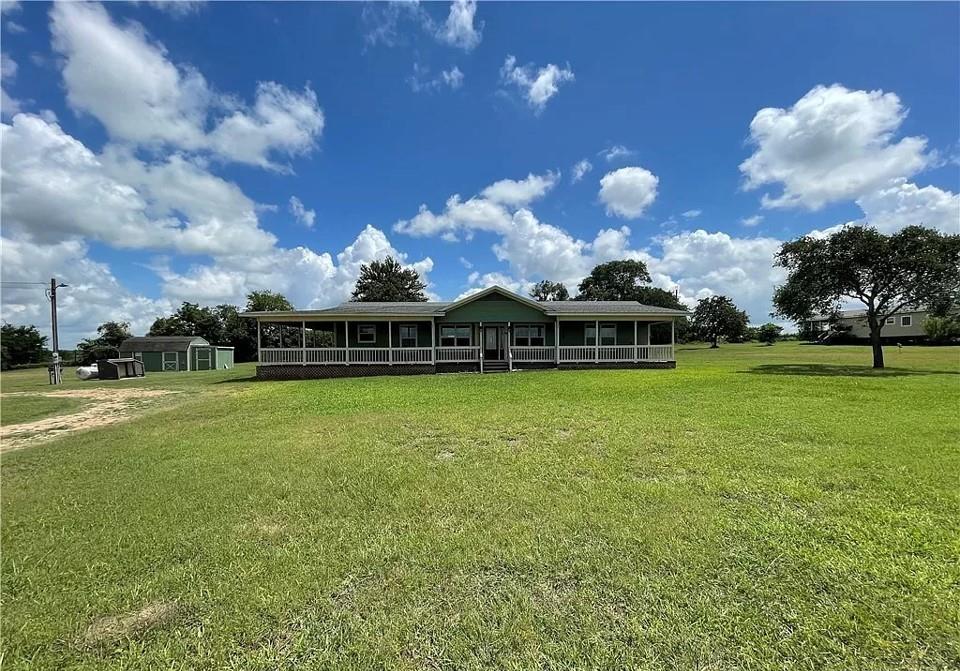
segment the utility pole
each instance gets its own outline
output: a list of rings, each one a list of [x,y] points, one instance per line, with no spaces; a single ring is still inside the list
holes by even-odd
[[[52,368],[50,376],[50,384],[58,385],[62,383],[61,365],[59,351],[57,313],[57,288],[68,286],[64,284],[57,284],[56,278],[51,278],[50,282],[49,297],[51,308],[52,346]]]

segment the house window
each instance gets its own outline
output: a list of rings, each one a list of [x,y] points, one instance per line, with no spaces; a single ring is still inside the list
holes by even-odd
[[[440,328],[440,345],[444,347],[451,347],[455,346],[464,347],[472,345],[472,329],[470,325],[442,325]]]
[[[538,324],[532,324],[528,325],[516,325],[514,328],[514,346],[544,346],[545,342],[544,330],[544,325]]]
[[[616,345],[616,324],[600,324],[600,343],[602,346],[611,345]]]
[[[906,315],[905,316],[901,316],[900,321],[901,319],[900,325],[903,327],[908,327],[912,325],[912,316]]]
[[[886,324],[891,325],[892,325],[896,322],[895,321],[894,317],[888,317],[886,320]]]
[[[359,324],[357,328],[357,342],[364,344],[371,344],[376,342],[376,328],[374,324]]]
[[[400,325],[399,329],[400,343],[400,347],[417,347],[417,325]]]
[[[133,354],[133,358],[137,360],[142,362],[143,358],[143,353],[141,352],[134,352]]]
[[[585,324],[584,339],[585,345],[590,346],[596,346],[596,328],[595,324]]]

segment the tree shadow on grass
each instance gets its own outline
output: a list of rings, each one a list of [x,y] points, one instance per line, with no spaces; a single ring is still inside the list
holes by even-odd
[[[744,372],[752,374],[799,376],[841,377],[858,377],[869,378],[936,375],[959,375],[960,371],[920,370],[913,369],[893,368],[874,369],[867,366],[861,366],[826,364],[799,363],[797,364],[768,364],[756,366]]]

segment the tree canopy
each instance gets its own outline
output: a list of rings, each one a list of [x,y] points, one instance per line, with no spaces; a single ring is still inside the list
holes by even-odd
[[[839,311],[843,301],[857,301],[865,307],[873,353],[873,367],[884,367],[881,334],[886,319],[907,306],[927,306],[936,309],[955,304],[960,296],[960,235],[947,235],[923,226],[911,226],[888,236],[868,226],[847,226],[825,238],[806,236],[783,244],[776,256],[776,264],[789,272],[786,282],[774,291],[773,302],[777,314],[799,322],[818,314],[832,314]]]
[[[712,348],[718,347],[720,339],[736,340],[743,339],[746,334],[749,319],[747,313],[741,310],[727,296],[712,296],[699,301],[693,313],[692,320],[692,328],[699,337],[710,342]]]
[[[559,282],[554,282],[547,280],[543,280],[535,285],[529,293],[530,297],[538,301],[565,301],[570,299],[569,292],[563,283]]]
[[[120,344],[132,335],[129,329],[130,324],[126,322],[109,321],[99,325],[97,329],[98,337],[81,340],[77,347],[78,357],[82,363],[91,363],[99,359],[118,357]]]
[[[36,363],[43,361],[47,354],[46,344],[47,337],[41,335],[36,327],[32,325],[18,326],[4,323],[0,329],[0,360],[4,369],[17,365]]]
[[[426,285],[421,279],[418,272],[411,268],[404,268],[392,257],[388,256],[381,261],[375,260],[361,266],[360,274],[351,297],[351,301],[364,302],[424,302],[428,299],[425,294]]]
[[[783,330],[781,326],[771,323],[766,323],[757,328],[756,333],[757,340],[772,346],[779,338]]]
[[[612,261],[597,265],[585,279],[579,283],[577,300],[637,300],[637,290],[644,285],[650,283],[651,277],[644,262],[638,260],[627,259]]]

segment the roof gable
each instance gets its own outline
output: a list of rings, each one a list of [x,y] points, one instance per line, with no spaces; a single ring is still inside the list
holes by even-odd
[[[478,300],[485,299],[489,296],[496,294],[500,295],[507,299],[519,302],[542,312],[546,312],[544,305],[537,301],[526,298],[501,287],[496,284],[481,291],[469,295],[446,306],[444,309],[448,312],[461,307]]]

